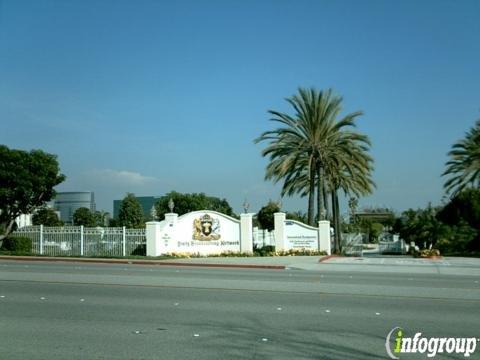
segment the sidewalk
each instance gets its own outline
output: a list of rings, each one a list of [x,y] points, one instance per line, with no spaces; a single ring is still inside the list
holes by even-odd
[[[0,260],[12,260],[33,262],[37,261],[58,262],[71,262],[117,264],[176,266],[259,269],[267,269],[284,270],[284,269],[334,272],[393,273],[431,274],[480,276],[480,258],[456,258],[422,259],[403,256],[352,257],[306,256],[250,257],[220,257],[186,258],[155,260],[141,259],[116,259],[94,258],[13,256],[0,256]]]

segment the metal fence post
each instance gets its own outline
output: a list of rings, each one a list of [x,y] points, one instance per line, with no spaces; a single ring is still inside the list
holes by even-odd
[[[40,255],[43,255],[43,225],[40,225]]]
[[[82,224],[80,227],[80,255],[83,256],[84,254],[84,227]]]
[[[123,251],[122,251],[124,258],[126,255],[126,228],[124,225],[122,228],[122,235]]]

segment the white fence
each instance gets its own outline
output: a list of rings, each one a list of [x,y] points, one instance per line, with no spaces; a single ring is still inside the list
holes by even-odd
[[[397,237],[392,239],[392,241],[379,241],[379,253],[382,254],[406,254],[408,250],[404,240]]]
[[[357,233],[342,233],[342,254],[349,256],[363,256],[363,234]]]
[[[12,233],[12,236],[18,236],[27,237],[32,240],[32,252],[35,254],[53,256],[114,256],[145,255],[146,238],[145,229],[126,229],[125,227],[115,228],[86,228],[82,226],[48,227],[41,226],[35,226],[23,227]]]
[[[275,240],[274,233],[275,232],[261,229],[257,228],[259,227],[255,227],[254,226],[252,236],[253,234],[253,244],[258,248],[260,248],[266,246],[275,246]]]

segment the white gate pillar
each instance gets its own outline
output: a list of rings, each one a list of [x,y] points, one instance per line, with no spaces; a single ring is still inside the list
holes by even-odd
[[[318,222],[319,224],[318,234],[319,240],[319,249],[320,251],[324,251],[328,254],[326,255],[331,255],[331,248],[330,227],[330,222],[327,220],[323,220]]]
[[[285,226],[286,214],[284,213],[279,212],[274,214],[274,228],[275,246],[275,250],[277,251],[281,251],[285,250]]]
[[[169,224],[171,224],[171,226],[175,226],[177,222],[178,218],[178,214],[174,213],[166,213],[165,216],[165,221]]]
[[[253,253],[253,229],[252,224],[253,214],[249,213],[244,213],[240,215],[240,253]]]
[[[160,223],[153,221],[146,223],[146,256],[158,256],[162,254],[162,248],[160,229]]]

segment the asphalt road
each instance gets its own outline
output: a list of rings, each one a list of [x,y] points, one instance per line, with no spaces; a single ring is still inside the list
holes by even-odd
[[[314,359],[386,359],[385,338],[390,330],[399,325],[409,335],[419,332],[428,337],[480,337],[480,277],[465,275],[423,274],[342,271],[338,266],[332,271],[230,269],[60,263],[39,263],[0,261],[0,359]],[[471,358],[480,358],[480,345]],[[452,354],[436,358],[455,358]],[[414,358],[402,354],[401,359]]]

